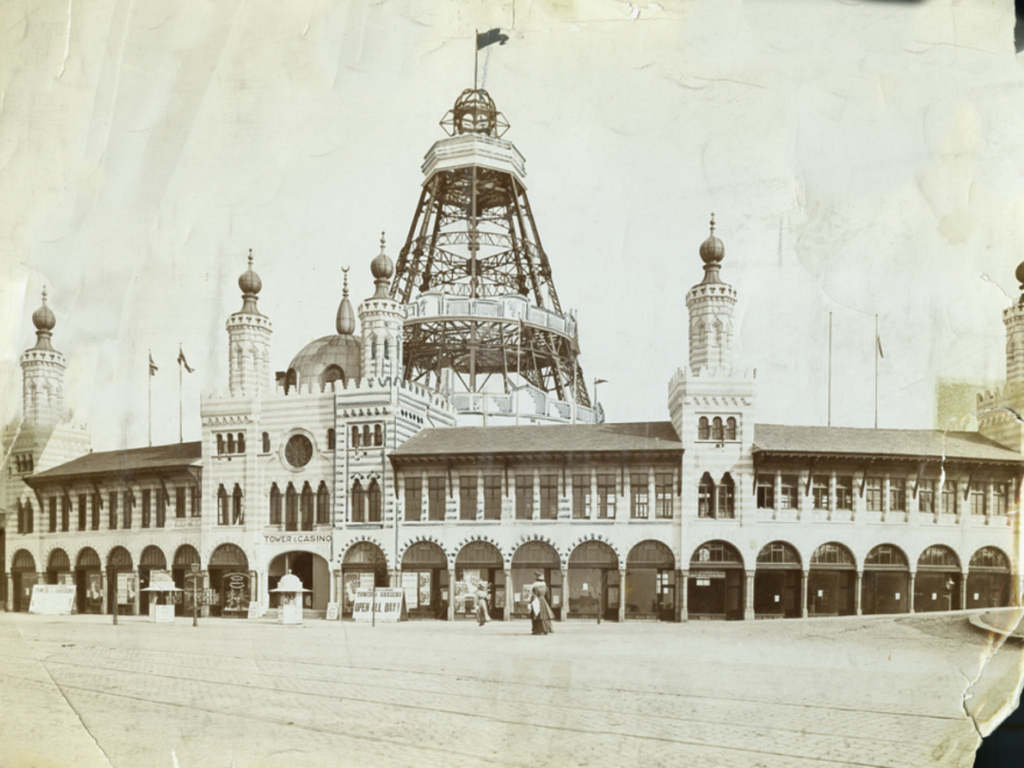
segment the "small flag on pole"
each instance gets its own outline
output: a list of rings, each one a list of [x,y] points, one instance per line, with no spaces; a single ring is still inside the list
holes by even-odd
[[[158,369],[158,365],[154,361],[152,357],[151,353],[149,353],[149,372],[150,376],[154,376]]]
[[[187,360],[184,355],[181,346],[179,346],[179,354],[177,360],[177,362],[183,366],[186,372],[191,373],[195,370],[188,364]]]
[[[501,32],[500,28],[493,28],[483,33],[477,33],[477,50],[480,50],[492,44],[496,43],[503,45],[508,41],[509,37]]]
[[[880,339],[880,337],[876,332],[876,342],[877,350],[879,357],[884,359],[884,354]]]

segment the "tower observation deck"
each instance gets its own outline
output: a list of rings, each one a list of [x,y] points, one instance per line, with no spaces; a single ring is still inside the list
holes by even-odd
[[[602,419],[599,409],[592,408],[578,357],[579,349],[576,318],[561,306],[524,183],[526,161],[513,144],[501,138],[510,126],[483,89],[466,89],[440,123],[449,136],[436,142],[426,154],[422,167],[425,178],[405,243],[401,248],[390,290],[392,298],[405,305],[403,362],[405,378],[447,392],[462,416],[515,417],[536,421],[593,423]]]

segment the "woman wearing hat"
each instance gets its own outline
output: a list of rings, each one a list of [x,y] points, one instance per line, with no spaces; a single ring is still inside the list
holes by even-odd
[[[535,575],[535,582],[531,589],[533,596],[530,603],[530,608],[532,624],[532,634],[548,634],[552,632],[553,612],[546,599],[546,585],[543,579],[543,574],[538,571]]]

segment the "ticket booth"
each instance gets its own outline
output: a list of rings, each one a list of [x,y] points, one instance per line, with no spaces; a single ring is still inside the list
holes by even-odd
[[[170,574],[165,571],[151,571],[150,576],[150,585],[140,590],[148,595],[148,613],[151,621],[155,623],[173,623],[175,614],[175,604],[182,590],[175,585]]]
[[[301,579],[289,572],[280,578],[277,586],[269,591],[279,596],[279,620],[281,624],[289,625],[302,624],[303,620],[303,595],[311,591],[304,588]]]

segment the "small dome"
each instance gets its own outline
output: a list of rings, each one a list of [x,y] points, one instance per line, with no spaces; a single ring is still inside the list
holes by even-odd
[[[371,272],[375,280],[390,280],[394,271],[394,265],[392,261],[385,252],[385,238],[382,231],[380,242],[381,249],[377,256],[371,261]]]
[[[699,255],[705,264],[720,264],[724,258],[725,250],[723,242],[713,234],[715,230],[714,214],[712,212],[710,224],[710,233],[708,237],[701,245],[699,251]]]
[[[292,360],[289,365],[289,372],[294,370],[297,376],[297,383],[302,389],[306,388],[308,382],[316,382],[315,388],[340,379],[343,385],[350,380],[359,380],[361,376],[361,343],[358,337],[350,334],[332,334],[317,339],[306,345]]]
[[[249,249],[248,260],[248,269],[239,277],[238,282],[239,287],[243,294],[250,294],[254,295],[259,293],[262,287],[261,277],[253,270],[253,260],[252,249]]]
[[[47,297],[45,287],[42,291],[42,304],[32,315],[32,321],[37,331],[50,332],[55,326],[56,320],[54,314],[47,305],[46,301]]]
[[[1024,290],[1024,262],[1021,262],[1017,267],[1015,273],[1016,278],[1021,285],[1021,289]]]
[[[349,267],[343,267],[344,274],[343,297],[339,305],[336,317],[336,329],[338,334],[347,335],[353,335],[355,328],[355,314],[351,303],[349,299],[347,275]]]
[[[301,579],[290,572],[281,577],[276,588],[270,591],[279,592],[304,592],[309,590],[304,589]]]

